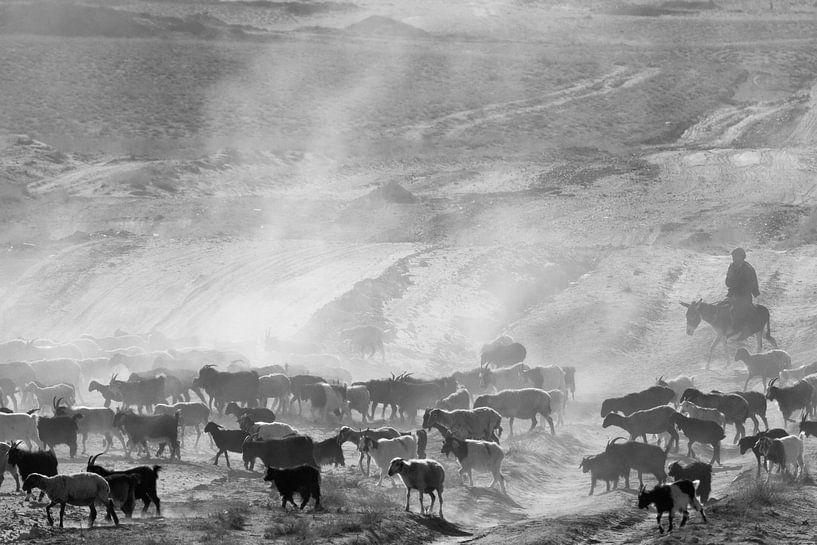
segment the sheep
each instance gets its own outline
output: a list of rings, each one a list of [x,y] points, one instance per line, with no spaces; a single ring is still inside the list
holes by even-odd
[[[435,408],[451,411],[459,409],[468,410],[471,406],[471,395],[467,389],[460,387],[457,391],[437,401],[435,405]]]
[[[41,410],[45,408],[53,409],[53,399],[63,399],[69,406],[75,404],[75,391],[73,386],[68,384],[60,384],[44,387],[39,387],[35,382],[30,382],[24,387],[24,392],[32,393],[36,398]]]
[[[473,409],[459,409],[448,411],[441,409],[426,409],[423,418],[422,429],[430,430],[437,422],[457,434],[463,433],[464,438],[493,441],[498,443],[502,432],[501,421],[502,417],[498,411],[489,407],[477,407]]]
[[[361,447],[363,435],[376,439],[389,439],[398,437],[402,434],[394,428],[390,427],[384,427],[373,429],[367,429],[365,432],[360,430],[356,431],[347,426],[342,426],[339,430],[337,438],[338,444],[342,446],[346,441],[352,441],[357,447],[360,453],[358,465],[361,472],[368,476],[371,462],[371,456],[363,452]],[[362,463],[364,455],[367,457],[367,466],[365,472]]]
[[[5,479],[5,473],[7,472],[11,474],[14,478],[16,486],[16,491],[20,492],[20,484],[19,475],[16,466],[9,464],[7,456],[12,444],[4,442],[0,442],[0,487]]]
[[[680,413],[675,413],[671,418],[672,423],[685,434],[689,440],[687,456],[696,457],[692,447],[693,442],[698,442],[711,444],[713,448],[713,454],[710,464],[716,462],[721,466],[720,457],[720,441],[726,437],[723,428],[714,422],[687,417]]]
[[[550,397],[545,391],[534,388],[525,388],[516,390],[503,390],[495,394],[485,394],[478,397],[474,402],[475,409],[482,408],[492,408],[503,417],[509,418],[510,437],[513,435],[513,423],[515,418],[526,419],[531,418],[530,432],[537,426],[536,414],[541,414],[549,424],[552,435],[555,435],[554,425],[550,414],[552,405]]]
[[[814,363],[807,364],[794,369],[781,369],[779,376],[781,384],[788,384],[802,379],[809,375],[817,372],[817,362],[812,362]]]
[[[154,405],[154,414],[157,415],[163,414],[171,416],[175,415],[176,411],[180,411],[180,422],[183,428],[189,426],[194,427],[197,437],[193,448],[197,447],[202,432],[199,426],[207,424],[210,414],[210,410],[205,404],[197,402],[180,402],[173,405],[161,404]],[[184,431],[182,428],[182,444],[184,437]]]
[[[609,493],[610,489],[610,483],[614,482],[614,488],[618,487],[619,478],[623,473],[616,461],[605,452],[595,455],[585,456],[579,466],[583,473],[591,473],[591,487],[588,495],[593,495],[596,483],[599,479],[606,481],[606,488]]]
[[[249,408],[241,407],[236,403],[231,401],[227,404],[223,414],[228,415],[234,415],[238,420],[245,416],[251,418],[253,422],[261,421],[262,422],[276,422],[276,416],[274,412],[267,408],[263,407]]]
[[[813,436],[817,437],[817,422],[805,420],[807,415],[803,414],[799,426],[799,431],[805,433],[805,437]]]
[[[667,453],[659,447],[631,441],[620,444],[615,443],[622,437],[617,437],[607,443],[605,453],[613,459],[615,465],[620,468],[625,478],[625,487],[629,489],[629,474],[631,468],[636,469],[638,473],[640,484],[643,485],[642,473],[647,472],[653,474],[659,483],[663,483],[667,478],[664,468],[665,466]]]
[[[277,439],[294,435],[298,435],[298,431],[288,424],[281,422],[256,422],[249,427],[248,430],[249,434],[255,439],[265,440],[272,439]]]
[[[282,413],[287,411],[287,403],[291,394],[291,381],[284,373],[275,373],[273,374],[266,374],[259,376],[259,397],[261,401],[262,407],[266,407],[268,398],[274,398],[273,407],[275,408],[277,403],[277,410]]]
[[[804,434],[802,431],[799,437],[790,435],[777,439],[771,439],[768,437],[762,437],[758,442],[758,448],[762,455],[764,455],[772,465],[776,464],[785,471],[785,473],[789,473],[789,464],[794,464],[795,468],[799,468],[801,476],[806,472],[803,456],[803,446]],[[769,477],[771,476],[771,466],[767,469]]]
[[[382,486],[383,477],[386,475],[390,467],[391,460],[398,457],[405,459],[412,459],[416,457],[417,450],[417,446],[415,438],[409,435],[390,439],[375,439],[364,436],[361,441],[361,450],[371,455],[380,470],[380,474],[377,486]],[[393,477],[390,475],[393,487],[395,485]]]
[[[320,473],[318,469],[309,465],[302,465],[297,467],[282,469],[268,466],[263,479],[268,482],[273,482],[282,498],[282,509],[286,510],[287,500],[296,508],[293,498],[293,493],[298,492],[302,499],[300,510],[304,509],[311,497],[315,498],[315,510],[320,510]]]
[[[742,347],[736,351],[735,357],[735,361],[742,361],[747,366],[748,374],[743,390],[747,390],[749,381],[755,377],[762,377],[765,394],[768,382],[771,378],[778,377],[781,371],[791,367],[791,358],[789,354],[783,350],[778,349],[754,354],[750,354],[746,348]]]
[[[443,496],[445,472],[441,464],[433,460],[407,459],[396,457],[389,462],[388,474],[392,479],[395,474],[399,474],[406,487],[406,504],[405,511],[409,513],[410,490],[416,488],[419,492],[420,498],[421,514],[432,514],[435,498],[433,491],[437,491],[439,498],[439,518],[444,520],[443,509]],[[431,506],[426,513],[423,501],[423,493],[428,493],[431,497]]]
[[[161,515],[160,499],[158,497],[156,485],[158,478],[159,472],[162,468],[158,465],[150,466],[139,466],[120,471],[111,471],[94,463],[102,453],[89,457],[86,468],[87,472],[96,474],[106,478],[116,475],[134,475],[139,477],[135,484],[135,488],[134,493],[135,497],[143,501],[143,505],[142,514],[144,515],[147,511],[151,502],[155,503],[157,516]]]
[[[708,501],[711,490],[712,470],[712,465],[702,462],[696,461],[684,467],[678,462],[673,462],[668,469],[668,475],[677,480],[700,481],[696,489],[696,493],[700,498],[701,503],[705,504]]]
[[[465,440],[459,439],[447,432],[441,451],[447,457],[453,452],[460,465],[459,474],[464,484],[464,474],[468,475],[471,487],[473,487],[473,480],[472,473],[473,469],[489,471],[494,477],[489,487],[493,488],[498,483],[502,493],[506,495],[505,479],[501,472],[501,467],[504,457],[504,451],[495,443],[487,441]]]
[[[739,438],[745,436],[745,429],[743,424],[749,415],[749,405],[745,398],[736,394],[725,394],[717,392],[706,394],[695,388],[690,388],[683,393],[680,399],[681,402],[688,400],[700,407],[713,408],[718,410],[723,413],[727,424],[734,424],[736,433],[732,443],[737,443]]]
[[[787,431],[781,428],[775,428],[765,431],[759,432],[758,434],[741,438],[738,444],[741,456],[745,454],[747,450],[751,449],[757,460],[757,475],[759,478],[761,471],[761,457],[764,458],[763,463],[764,467],[767,467],[767,462],[764,455],[760,451],[758,444],[760,438],[765,436],[775,440],[789,435]]]
[[[631,414],[636,411],[649,409],[658,406],[665,405],[675,397],[675,393],[670,388],[662,386],[653,386],[639,392],[628,394],[622,397],[605,399],[602,404],[600,414],[602,418],[612,412],[620,412],[626,416]]]
[[[119,526],[119,521],[116,515],[109,485],[104,478],[93,473],[82,472],[64,475],[46,476],[35,472],[24,479],[23,490],[30,493],[33,488],[37,488],[48,495],[50,502],[46,507],[47,518],[49,525],[53,526],[54,522],[51,513],[51,507],[60,503],[60,528],[63,528],[64,511],[66,504],[78,506],[88,506],[90,510],[89,528],[93,527],[97,515],[95,504],[105,505],[108,514],[113,520],[116,526]]]
[[[646,434],[670,433],[671,439],[667,447],[668,448],[674,443],[677,450],[679,438],[671,419],[676,412],[672,407],[665,405],[646,410],[637,411],[628,416],[623,416],[615,412],[610,413],[605,416],[603,423],[603,429],[613,425],[621,428],[630,433],[630,440],[633,441],[639,436],[643,437],[645,443],[647,443]]]
[[[793,411],[800,410],[808,411],[812,405],[812,399],[814,395],[814,387],[807,381],[801,380],[791,387],[778,387],[773,385],[778,379],[776,378],[769,381],[768,387],[766,393],[766,398],[771,401],[777,401],[785,423],[787,421],[795,422],[790,418]]]
[[[361,415],[363,423],[367,422],[371,395],[367,387],[361,384],[355,384],[357,385],[352,385],[347,388],[346,395],[349,404],[350,414],[351,419],[351,410],[357,410]]]
[[[677,408],[679,403],[680,397],[686,389],[694,388],[694,376],[679,376],[673,379],[668,380],[664,380],[663,375],[656,380],[656,385],[671,388],[675,394],[672,400],[673,404]]]
[[[688,505],[691,504],[700,513],[705,523],[707,519],[703,507],[696,497],[694,484],[687,479],[666,485],[658,485],[648,492],[643,485],[639,488],[638,501],[638,508],[643,509],[654,503],[658,512],[657,519],[659,531],[662,535],[664,531],[661,523],[661,519],[664,512],[669,512],[669,531],[673,531],[673,513],[682,511],[683,515],[680,527],[684,526],[688,519]]]
[[[567,396],[566,393],[558,389],[554,389],[546,391],[551,399],[552,414],[557,415],[557,425],[564,425],[564,414]]]
[[[687,414],[689,417],[709,421],[716,423],[722,427],[725,427],[725,418],[723,414],[716,409],[700,407],[688,400],[686,400],[680,404],[681,412]]]
[[[218,450],[215,458],[214,465],[218,465],[218,458],[223,452],[228,469],[230,467],[228,452],[229,451],[237,453],[242,453],[242,448],[244,441],[249,435],[245,430],[227,430],[215,422],[208,422],[204,429],[204,433],[209,433]]]

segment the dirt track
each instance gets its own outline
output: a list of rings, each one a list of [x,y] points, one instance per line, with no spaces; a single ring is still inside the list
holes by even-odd
[[[598,451],[616,432],[599,428],[600,399],[649,386],[658,375],[691,374],[706,389],[738,389],[746,372],[716,349],[711,370],[704,369],[712,332],[704,326],[688,338],[679,301],[721,299],[729,249],[742,244],[759,274],[762,303],[772,310],[772,333],[798,366],[817,359],[815,332],[815,113],[813,7],[790,2],[771,13],[740,3],[653,17],[620,14],[601,4],[429,3],[417,1],[386,7],[376,3],[276,6],[205,4],[211,16],[284,33],[265,39],[214,39],[170,29],[160,16],[185,17],[196,4],[138,3],[145,17],[105,11],[103,24],[147,25],[173,39],[88,37],[77,19],[70,39],[50,37],[53,27],[16,34],[0,24],[0,135],[0,239],[8,250],[0,264],[0,328],[5,336],[68,338],[81,334],[159,328],[169,335],[198,334],[212,342],[237,343],[259,363],[278,363],[261,349],[264,332],[322,343],[362,379],[406,370],[433,376],[474,367],[481,343],[505,332],[526,344],[529,365],[576,365],[578,392],[555,438],[540,429],[505,443],[509,500],[484,488],[460,487],[455,463],[448,461],[447,524],[402,512],[403,489],[380,491],[350,468],[325,472],[328,514],[281,515],[256,475],[209,466],[210,450],[183,451],[184,464],[165,464],[160,493],[167,500],[166,519],[137,521],[120,530],[133,543],[207,542],[254,543],[263,538],[413,543],[418,541],[645,543],[655,538],[654,516],[636,510],[633,490],[586,496],[590,480],[576,468],[583,455]],[[810,541],[801,524],[813,510],[815,495],[807,485],[769,505],[741,507],[754,464],[729,445],[716,476],[711,525],[696,520],[667,541]],[[386,365],[356,361],[336,335],[341,328],[366,321],[389,329]],[[3,487],[4,537],[17,536],[44,520],[40,508],[22,507]],[[47,532],[48,543],[106,541],[112,530]],[[246,518],[243,531],[212,514],[235,508]],[[301,429],[324,437],[337,428],[295,419]],[[806,441],[807,465],[817,467],[812,438]],[[770,404],[771,426],[781,425],[778,409]],[[85,513],[70,511],[73,527]],[[428,451],[439,456],[435,434]]]

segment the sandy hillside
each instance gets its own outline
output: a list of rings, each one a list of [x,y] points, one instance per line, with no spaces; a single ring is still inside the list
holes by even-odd
[[[402,513],[403,488],[378,490],[373,479],[360,477],[351,445],[346,446],[347,468],[324,469],[327,513],[283,515],[254,473],[209,466],[213,453],[205,443],[183,451],[181,464],[166,461],[160,491],[168,505],[163,518],[134,519],[119,530],[77,530],[83,511],[70,510],[71,531],[43,530],[42,508],[23,507],[6,482],[0,497],[2,539],[31,535],[47,543],[130,541],[137,544],[189,542],[257,543],[261,540],[388,543],[444,542],[647,543],[657,536],[653,516],[636,509],[633,489],[586,496],[590,480],[576,468],[583,455],[598,452],[617,430],[600,428],[600,400],[646,387],[659,376],[690,374],[703,389],[741,389],[746,372],[717,346],[710,369],[705,368],[712,332],[705,324],[689,338],[680,301],[720,299],[731,248],[743,245],[760,278],[760,302],[771,309],[771,332],[797,365],[814,362],[817,253],[815,7],[804,2],[743,2],[415,2],[214,2],[18,3],[0,7],[0,272],[0,328],[3,338],[61,338],[158,329],[171,336],[198,335],[209,345],[238,346],[258,364],[280,363],[282,355],[262,351],[266,330],[283,339],[315,342],[341,357],[356,379],[409,371],[431,377],[476,367],[480,344],[505,333],[526,344],[528,365],[574,365],[578,390],[556,435],[516,422],[517,437],[503,442],[508,498],[488,488],[484,473],[474,489],[460,485],[454,460],[443,461],[448,472],[445,521]],[[776,484],[765,494],[754,485],[754,460],[725,444],[707,527],[697,518],[669,542],[806,542],[816,496],[808,483]],[[374,323],[388,331],[385,363],[358,361],[338,337],[341,328]],[[283,416],[304,431],[324,438],[338,429],[304,417]],[[817,468],[813,439],[806,439],[807,464]],[[770,426],[783,424],[776,404],[769,404]],[[440,438],[433,432],[428,455],[439,458]],[[59,450],[63,468],[79,466]],[[110,463],[126,464],[116,449]]]

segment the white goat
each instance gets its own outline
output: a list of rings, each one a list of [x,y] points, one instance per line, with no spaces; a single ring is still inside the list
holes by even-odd
[[[375,439],[363,436],[362,440],[361,451],[370,455],[374,460],[380,470],[380,474],[377,486],[382,486],[383,477],[388,473],[391,462],[394,458],[400,458],[409,460],[415,458],[417,454],[417,446],[416,439],[412,436],[402,436],[391,439]],[[393,478],[390,474],[392,485],[396,486]]]
[[[672,389],[675,395],[672,401],[677,409],[680,398],[684,391],[690,388],[695,388],[694,381],[694,376],[679,376],[673,379],[668,380],[664,380],[662,375],[656,381],[656,385],[668,387],[668,388]]]
[[[25,441],[29,450],[32,450],[32,441],[39,445],[40,441],[37,424],[37,417],[23,413],[12,413],[10,414],[0,413],[0,441],[15,441],[20,440]]]
[[[725,425],[725,417],[723,413],[713,408],[703,408],[687,400],[680,404],[681,412],[686,413],[689,417],[701,420],[705,420],[717,423],[723,428]]]
[[[464,484],[464,476],[467,472],[471,486],[473,487],[472,471],[476,469],[490,472],[493,477],[490,487],[499,484],[501,492],[506,495],[505,480],[501,472],[501,466],[504,459],[504,453],[497,443],[492,442],[472,440],[461,440],[450,434],[446,434],[441,452],[447,456],[453,452],[460,465],[459,474]]]
[[[265,440],[274,439],[278,439],[292,435],[297,435],[298,431],[288,424],[281,422],[274,422],[270,423],[264,422],[255,422],[249,429],[250,436],[255,436],[259,439]]]
[[[31,393],[37,398],[41,412],[45,407],[53,412],[55,400],[60,400],[69,405],[75,404],[75,391],[73,386],[69,384],[60,384],[44,387],[40,387],[32,381],[25,385],[24,391]]]
[[[395,474],[399,474],[406,487],[406,505],[405,510],[409,512],[410,490],[415,489],[419,490],[421,514],[426,514],[422,495],[427,492],[431,497],[431,504],[427,513],[432,514],[435,498],[433,491],[437,491],[439,498],[439,517],[444,520],[443,509],[443,496],[445,473],[444,469],[438,462],[428,459],[412,459],[406,460],[397,456],[389,463],[388,474],[392,479]]]
[[[119,523],[110,494],[110,487],[104,478],[97,474],[85,472],[48,477],[38,473],[33,473],[27,476],[23,484],[23,490],[29,494],[33,488],[38,488],[49,496],[50,502],[46,507],[48,523],[53,526],[54,521],[51,515],[51,507],[60,503],[60,528],[63,528],[64,511],[66,504],[90,507],[90,513],[89,528],[93,526],[96,516],[96,504],[105,505],[108,514],[118,527]]]
[[[763,456],[770,462],[769,475],[770,477],[772,464],[776,463],[788,473],[790,464],[795,465],[795,473],[799,467],[801,476],[806,472],[806,469],[803,456],[804,450],[804,433],[801,432],[800,436],[789,435],[778,439],[771,439],[767,437],[763,437],[757,442],[758,449]]]

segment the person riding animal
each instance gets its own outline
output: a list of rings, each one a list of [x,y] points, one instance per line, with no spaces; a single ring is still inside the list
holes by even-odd
[[[736,248],[731,252],[732,260],[726,275],[725,282],[728,289],[725,303],[729,305],[733,333],[737,333],[750,326],[751,320],[755,318],[755,306],[752,299],[760,295],[756,272],[752,265],[745,261],[746,253],[743,248]]]

